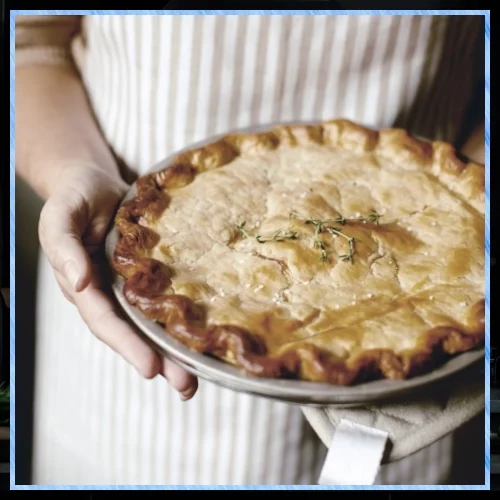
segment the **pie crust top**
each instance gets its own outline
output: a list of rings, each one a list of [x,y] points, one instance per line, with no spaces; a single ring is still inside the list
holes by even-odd
[[[430,370],[448,356],[469,350],[484,343],[484,166],[460,160],[447,142],[423,142],[398,129],[374,131],[342,119],[315,125],[281,126],[265,133],[228,135],[204,147],[179,154],[167,169],[139,178],[135,197],[121,206],[114,220],[120,234],[114,256],[114,268],[125,278],[124,295],[129,303],[166,328],[166,332],[194,350],[213,355],[258,376],[292,378],[346,385],[380,377],[401,379]]]

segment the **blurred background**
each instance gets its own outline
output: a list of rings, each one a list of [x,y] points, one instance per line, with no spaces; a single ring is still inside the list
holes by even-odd
[[[22,446],[16,446],[16,484],[29,484],[31,475],[32,426],[33,412],[33,385],[35,334],[35,318],[36,304],[35,297],[37,277],[37,264],[39,249],[37,226],[42,202],[34,192],[20,179],[16,178],[15,202],[16,206],[16,263],[16,294],[18,305],[16,309],[16,340],[22,343],[23,349],[16,349],[16,365],[24,368],[16,371],[16,424],[17,434],[22,442]]]

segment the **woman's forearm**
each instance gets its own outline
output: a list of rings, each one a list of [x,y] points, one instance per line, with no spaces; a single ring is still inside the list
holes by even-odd
[[[16,72],[16,172],[28,182],[39,195],[45,199],[50,195],[62,170],[73,164],[87,164],[91,167],[104,169],[113,174],[119,175],[117,166],[109,148],[101,134],[93,116],[82,84],[76,72],[71,68],[52,66],[33,65],[18,68]]]

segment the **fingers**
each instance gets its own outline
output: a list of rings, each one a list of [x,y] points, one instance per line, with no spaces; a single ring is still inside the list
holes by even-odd
[[[186,401],[192,398],[196,392],[198,387],[198,381],[196,377],[166,358],[162,358],[162,373],[169,382],[171,386],[179,392],[182,400]]]
[[[82,317],[96,337],[105,343],[137,369],[142,376],[148,379],[155,377],[161,370],[161,362],[157,354],[135,331],[127,322],[120,318],[112,300],[102,291],[91,284],[84,291],[73,295],[74,301]]]
[[[103,292],[91,285],[83,291],[75,295],[75,304],[91,330],[96,336],[119,354],[137,369],[140,374],[149,380],[161,372],[173,388],[179,392],[182,400],[187,400],[193,397],[198,387],[197,378],[174,363],[158,355],[136,332],[127,322],[120,318],[112,300]]]
[[[55,277],[61,291],[66,299],[74,305],[74,302],[71,288],[68,282],[63,275],[58,272],[54,270]]]
[[[193,397],[198,387],[197,378],[174,363],[158,355],[136,332],[133,327],[119,317],[113,301],[103,292],[91,284],[85,290],[74,295],[75,303],[80,313],[94,334],[136,368],[141,375],[148,379],[152,378],[161,373],[168,381],[173,388],[179,392],[182,400],[187,400]]]
[[[64,276],[55,270],[55,277],[66,299],[77,307],[82,317],[94,335],[110,347],[132,365],[145,378],[150,379],[159,374],[163,375],[172,387],[179,392],[182,400],[186,401],[194,396],[198,387],[198,382],[196,377],[169,360],[158,355],[136,332],[133,327],[119,317],[119,313],[113,300],[97,286],[97,279],[93,279],[85,290],[79,293],[75,293]]]
[[[44,206],[40,217],[39,230],[40,243],[52,266],[58,273],[66,279],[72,290],[78,292],[84,289],[90,281],[91,275],[91,265],[89,256],[82,243],[81,238],[85,228],[79,226],[84,223],[79,220],[79,209],[74,206],[74,201],[70,203],[63,198],[51,198]],[[82,205],[81,210],[86,210]]]

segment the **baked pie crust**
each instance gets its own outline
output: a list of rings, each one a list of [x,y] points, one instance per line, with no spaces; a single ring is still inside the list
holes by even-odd
[[[345,385],[376,378],[402,379],[430,370],[448,356],[469,350],[484,342],[484,165],[461,161],[447,142],[423,142],[398,129],[374,131],[341,119],[314,125],[280,126],[266,133],[228,135],[210,144],[178,155],[167,169],[139,178],[135,197],[120,207],[114,220],[120,234],[114,256],[114,268],[125,278],[124,293],[127,301],[191,349],[218,357],[256,376],[299,379]],[[321,228],[306,219],[326,222]],[[367,217],[374,210],[381,219]]]

